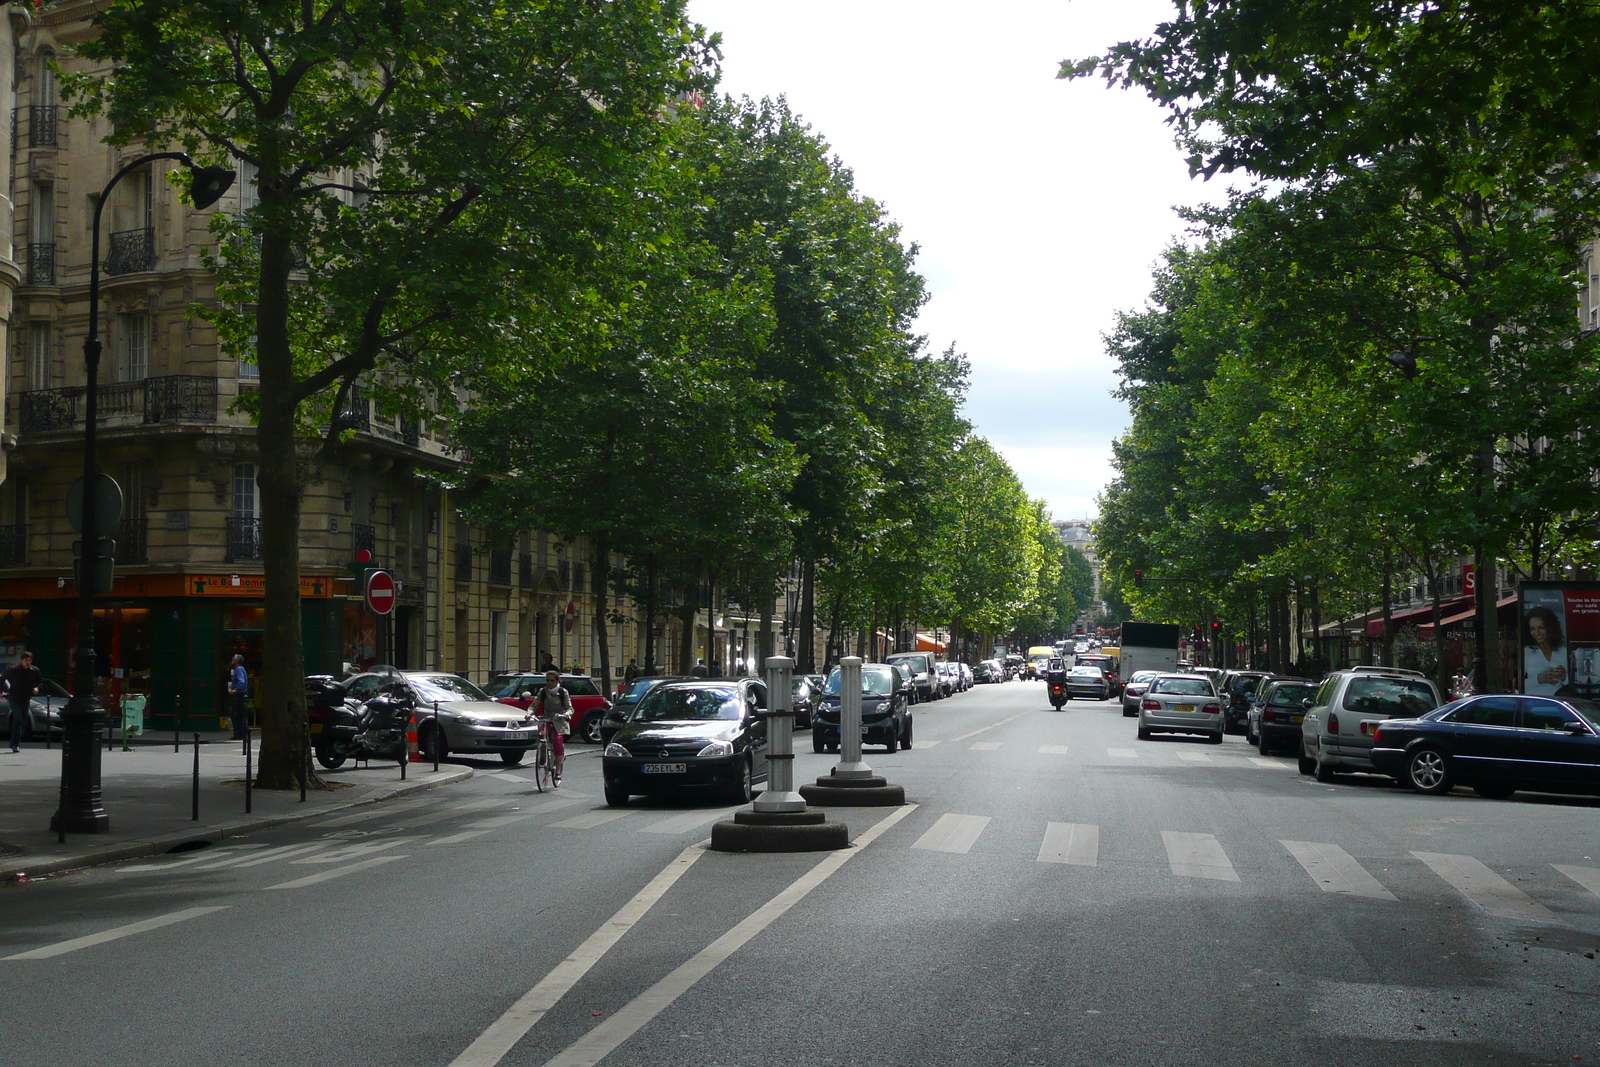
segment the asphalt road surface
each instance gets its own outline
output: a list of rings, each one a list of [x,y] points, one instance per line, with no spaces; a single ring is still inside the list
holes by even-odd
[[[837,809],[857,843],[842,853],[723,855],[701,847],[727,802],[602,804],[597,750],[574,746],[562,789],[539,796],[528,775],[485,764],[469,783],[187,853],[0,889],[0,1055],[9,1067],[86,1064],[414,1065],[632,1065],[1417,1064],[1551,1064],[1600,1059],[1600,845],[1594,801],[1545,797],[1417,796],[1372,776],[1316,785],[1287,756],[1261,757],[1238,737],[1216,747],[1188,737],[1139,742],[1115,703],[1076,701],[1054,713],[1039,682],[1009,682],[917,707],[914,750],[865,757],[913,801],[902,809]],[[798,780],[827,771],[801,732]]]

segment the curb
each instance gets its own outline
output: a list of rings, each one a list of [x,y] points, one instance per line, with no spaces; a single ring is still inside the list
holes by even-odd
[[[0,884],[15,883],[22,876],[32,879],[111,863],[163,854],[173,846],[187,842],[217,843],[223,840],[385,801],[405,794],[457,783],[474,777],[474,768],[461,766],[432,780],[397,783],[387,788],[379,787],[360,798],[309,811],[266,817],[241,818],[235,822],[205,825],[192,830],[158,835],[142,841],[133,841],[65,856],[38,857],[35,862],[26,862],[26,857],[12,857],[0,866]]]

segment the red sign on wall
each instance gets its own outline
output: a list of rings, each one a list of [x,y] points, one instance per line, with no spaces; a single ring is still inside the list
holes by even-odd
[[[1463,596],[1476,596],[1476,581],[1475,564],[1465,564],[1462,568],[1462,584]]]

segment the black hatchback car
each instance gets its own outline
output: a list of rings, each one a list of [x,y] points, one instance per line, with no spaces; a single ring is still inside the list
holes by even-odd
[[[889,753],[912,748],[913,722],[907,698],[908,687],[893,665],[868,663],[861,667],[862,709],[862,743],[884,745]],[[841,672],[837,669],[827,678],[820,703],[816,706],[812,723],[813,752],[838,751],[840,745],[841,691]]]
[[[657,685],[640,700],[629,721],[606,747],[602,758],[605,800],[612,806],[624,805],[635,794],[655,795],[687,791],[726,793],[745,803],[756,794],[755,782],[766,780],[767,692],[764,683],[755,679],[698,679]]]
[[[1505,798],[1517,790],[1600,795],[1600,705],[1585,699],[1486,693],[1454,701],[1416,719],[1392,719],[1376,724],[1371,755],[1374,768],[1425,794],[1444,794],[1457,784],[1471,785],[1482,797]]]

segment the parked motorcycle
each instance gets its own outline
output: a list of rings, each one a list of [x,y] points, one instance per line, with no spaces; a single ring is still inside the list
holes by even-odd
[[[306,683],[307,711],[313,751],[319,763],[326,769],[337,769],[350,759],[394,762],[406,757],[406,733],[415,709],[414,699],[403,683],[395,682],[384,687],[377,696],[363,704],[349,698],[345,686],[328,676],[312,676]]]

